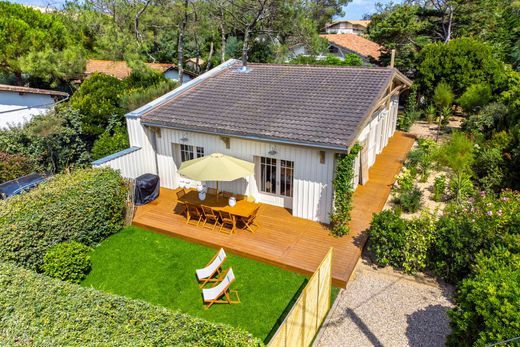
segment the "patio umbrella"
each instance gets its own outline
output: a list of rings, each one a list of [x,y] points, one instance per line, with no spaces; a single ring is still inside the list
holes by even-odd
[[[178,173],[191,179],[201,181],[217,181],[217,194],[218,192],[218,181],[232,181],[244,177],[250,176],[254,174],[254,163],[249,162],[219,153],[213,153],[213,154],[184,162],[180,166]]]

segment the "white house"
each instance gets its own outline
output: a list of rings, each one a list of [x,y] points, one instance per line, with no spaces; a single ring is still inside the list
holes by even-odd
[[[327,51],[321,53],[318,57],[318,59],[323,58],[328,54],[334,55],[343,60],[347,54],[356,54],[362,59],[365,65],[371,65],[377,62],[380,58],[381,52],[384,48],[380,45],[361,36],[346,33],[344,34],[323,34],[319,36],[328,41]],[[301,55],[308,55],[308,53],[305,45],[301,44],[297,44],[289,48],[288,57],[289,60]]]
[[[391,68],[251,64],[244,70],[238,60],[230,60],[133,112],[126,115],[131,148],[94,162],[94,167],[109,166],[120,170],[123,176],[134,178],[144,173],[159,174],[162,187],[171,188],[197,184],[177,174],[177,169],[183,161],[218,152],[256,163],[256,173],[249,178],[224,183],[222,189],[238,194],[245,194],[255,197],[257,201],[284,207],[291,210],[294,216],[328,223],[333,201],[333,181],[337,156],[348,151],[357,141],[364,147],[356,164],[356,184],[368,181],[368,170],[395,131],[399,92],[410,85],[410,81],[395,69]],[[206,182],[210,187],[215,182]]]
[[[0,129],[6,128],[11,125],[16,126],[24,124],[32,119],[34,116],[47,113],[58,102],[66,99],[69,95],[63,92],[33,88],[0,84]]]
[[[342,34],[349,33],[359,35],[366,33],[369,23],[370,25],[370,20],[337,20],[325,26],[325,30],[327,34]]]

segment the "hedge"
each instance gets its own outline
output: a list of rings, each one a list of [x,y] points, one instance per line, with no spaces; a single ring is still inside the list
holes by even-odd
[[[70,173],[60,174],[30,192],[0,202],[0,261],[11,261],[34,270],[39,270],[43,262],[43,257],[49,248],[61,242],[76,241],[89,246],[93,246],[110,235],[120,230],[124,224],[124,217],[127,192],[127,188],[124,182],[116,171],[109,169],[83,169]]]
[[[223,324],[212,323],[137,300],[125,298],[53,279],[7,263],[0,263],[0,339],[3,344],[9,345],[84,346],[252,346],[262,345],[260,341],[254,338],[250,334]]]

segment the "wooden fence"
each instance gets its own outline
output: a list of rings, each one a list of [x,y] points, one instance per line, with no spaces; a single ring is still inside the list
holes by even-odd
[[[331,247],[327,254],[316,271],[312,276],[303,290],[298,299],[268,344],[269,347],[305,347],[310,345],[314,337],[330,309],[332,276],[332,255],[333,251]]]

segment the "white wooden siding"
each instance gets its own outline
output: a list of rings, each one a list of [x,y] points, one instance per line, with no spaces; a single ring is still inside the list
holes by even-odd
[[[326,151],[325,165],[320,163],[320,150],[297,146],[285,145],[235,138],[230,138],[230,148],[226,149],[225,143],[219,136],[213,135],[162,128],[157,139],[157,163],[162,186],[173,189],[185,184],[195,185],[199,182],[189,181],[177,175],[177,167],[174,161],[173,144],[182,144],[203,147],[206,155],[217,152],[233,156],[240,159],[254,162],[256,157],[267,157],[294,162],[293,200],[292,209],[293,215],[304,218],[328,223],[332,198],[332,188],[334,152]],[[219,183],[219,189],[239,194],[253,195],[258,201],[283,206],[283,197],[260,192],[255,177],[250,177],[230,182]],[[206,182],[207,186],[215,187],[215,182]],[[268,154],[276,150],[276,154]]]

